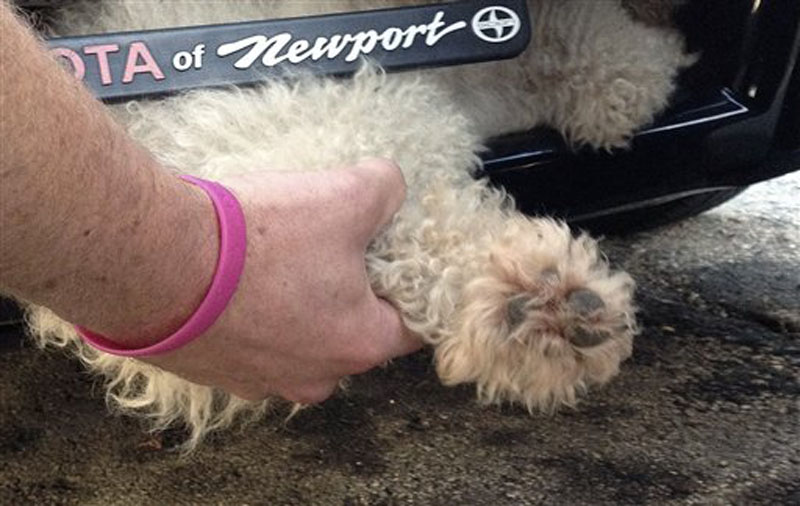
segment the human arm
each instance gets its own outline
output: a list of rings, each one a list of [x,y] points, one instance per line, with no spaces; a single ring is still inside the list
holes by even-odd
[[[215,214],[204,192],[180,181],[123,132],[85,89],[58,68],[5,3],[0,8],[0,66],[3,70],[0,86],[0,227],[0,291],[52,309],[57,315],[131,347],[150,344],[174,331],[196,309],[210,282],[218,253]],[[228,308],[210,331],[182,349],[150,361],[196,382],[216,385],[243,397],[256,399],[272,393],[307,403],[326,398],[341,376],[362,372],[390,358],[417,349],[419,342],[404,331],[397,312],[370,291],[364,267],[364,250],[375,231],[388,221],[403,199],[403,181],[398,169],[386,161],[373,161],[354,167],[320,173],[281,174],[266,172],[222,180],[241,200],[248,224],[248,256],[240,286]]]

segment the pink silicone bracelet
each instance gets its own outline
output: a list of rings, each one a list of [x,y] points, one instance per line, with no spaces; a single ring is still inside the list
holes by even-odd
[[[217,216],[219,232],[219,255],[214,276],[204,299],[195,312],[176,332],[155,344],[141,348],[127,348],[87,329],[76,326],[77,331],[86,342],[95,348],[114,355],[129,357],[140,357],[157,355],[175,350],[187,344],[210,328],[224,311],[235,292],[244,267],[246,252],[246,226],[243,211],[238,201],[230,191],[220,184],[185,175],[179,177],[203,189],[213,202]]]

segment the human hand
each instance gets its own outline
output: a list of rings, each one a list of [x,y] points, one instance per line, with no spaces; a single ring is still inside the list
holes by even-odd
[[[145,347],[177,330],[201,303],[212,277],[219,242],[213,206],[203,190],[180,181],[122,129],[80,83],[57,66],[28,27],[5,2],[0,2],[0,67],[4,71],[0,84],[0,176],[0,292],[50,309],[62,319],[88,329],[129,348]],[[150,360],[155,364],[197,383],[217,386],[243,398],[260,399],[273,393],[304,404],[327,398],[341,377],[362,372],[395,356],[414,351],[420,344],[403,330],[398,313],[374,295],[367,281],[363,254],[370,239],[403,202],[404,186],[400,171],[388,161],[371,161],[337,171],[296,173],[266,172],[222,180],[242,202],[248,225],[248,256],[239,288],[221,318],[204,334],[183,348]]]
[[[405,330],[396,309],[375,296],[368,283],[364,258],[367,245],[380,228],[389,222],[404,200],[405,186],[400,170],[388,161],[371,160],[346,169],[318,172],[263,172],[220,181],[238,196],[246,216],[248,232],[248,255],[239,288],[226,311],[209,331],[181,349],[146,360],[198,384],[214,385],[245,399],[258,400],[274,394],[299,403],[319,403],[333,392],[342,377],[364,372],[395,357],[416,351],[422,343]]]

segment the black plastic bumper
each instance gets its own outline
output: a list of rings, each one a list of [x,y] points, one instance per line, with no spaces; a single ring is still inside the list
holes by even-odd
[[[663,113],[655,123],[635,134],[630,150],[602,153],[589,149],[571,150],[557,133],[543,129],[493,140],[491,152],[485,156],[485,173],[495,183],[508,189],[524,212],[559,215],[580,226],[601,217],[659,204],[693,194],[744,186],[800,169],[800,69],[797,64],[800,47],[800,1],[766,1],[752,2],[707,1],[690,4],[682,13],[683,28],[694,51],[702,53],[701,61],[683,77],[671,108]]]

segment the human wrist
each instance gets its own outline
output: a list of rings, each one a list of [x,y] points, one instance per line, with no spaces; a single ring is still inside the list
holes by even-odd
[[[123,347],[137,348],[152,345],[179,328],[200,304],[212,278],[218,251],[218,233],[214,208],[203,191],[184,182],[150,158],[149,154],[131,153],[131,160],[138,160],[137,169],[129,171],[132,179],[124,186],[111,182],[108,192],[116,198],[110,198],[105,206],[95,211],[106,224],[95,225],[90,236],[70,234],[75,238],[70,248],[71,257],[82,260],[73,267],[75,273],[66,280],[70,286],[60,288],[51,300],[35,301],[49,307],[65,319],[104,336]]]
[[[219,252],[212,281],[206,291],[202,300],[192,314],[176,330],[157,342],[146,344],[133,345],[119,342],[80,326],[75,327],[83,339],[92,346],[105,352],[126,357],[152,357],[178,350],[209,330],[223,314],[237,290],[244,267],[247,249],[247,236],[245,215],[237,197],[231,190],[218,183],[191,176],[180,176],[180,179],[202,189],[213,203],[218,229]]]
[[[193,313],[204,298],[214,273],[218,255],[218,229],[213,205],[203,190],[180,180],[175,176],[164,171],[158,176],[157,193],[154,204],[142,222],[144,233],[132,239],[146,255],[139,263],[135,261],[118,273],[131,288],[123,296],[125,309],[121,311],[98,311],[94,324],[85,325],[123,347],[141,347],[154,344],[178,329]]]

